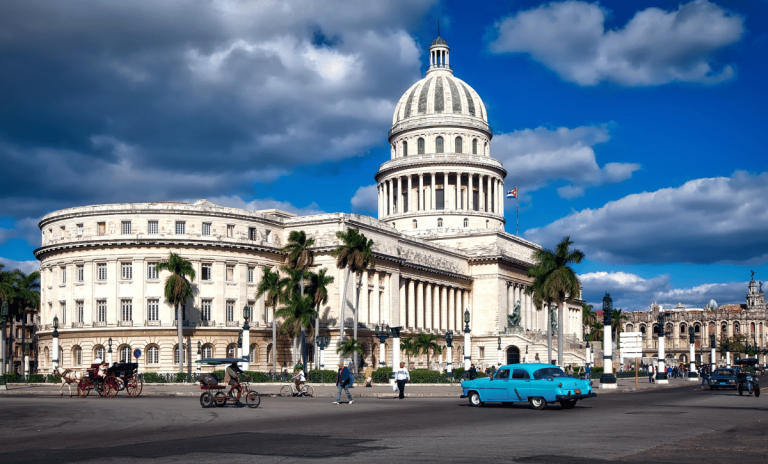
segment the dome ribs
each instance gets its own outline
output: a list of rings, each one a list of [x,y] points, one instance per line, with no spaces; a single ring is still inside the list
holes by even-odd
[[[468,105],[469,114],[472,116],[476,116],[474,101],[469,90],[468,89],[462,82],[461,85],[464,90],[467,99]]]
[[[412,90],[407,100],[403,117],[404,120],[410,116],[413,98],[415,94],[418,87],[418,85],[415,85]]]
[[[427,109],[427,101],[429,88],[433,79],[431,77],[422,87],[419,97],[418,104],[418,114],[425,114]]]
[[[436,81],[435,92],[435,100],[434,104],[436,113],[442,113],[444,110],[444,101],[443,82],[442,77],[437,77]]]
[[[452,107],[453,113],[461,114],[462,110],[460,94],[458,88],[453,80],[454,79],[447,78],[451,94],[452,102]]]

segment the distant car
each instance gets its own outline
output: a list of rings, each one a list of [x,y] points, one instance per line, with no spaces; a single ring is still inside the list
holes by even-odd
[[[737,378],[736,371],[735,369],[727,368],[717,368],[710,377],[710,390],[725,388],[730,388],[737,389],[739,382]]]
[[[461,385],[463,391],[462,398],[468,398],[470,406],[476,407],[488,402],[512,403],[519,402],[529,402],[534,409],[544,409],[548,403],[558,402],[564,410],[573,408],[578,400],[597,396],[593,391],[589,381],[567,377],[561,369],[555,365],[535,363],[537,364],[515,364],[502,366],[496,372],[493,378],[483,378],[463,381]]]

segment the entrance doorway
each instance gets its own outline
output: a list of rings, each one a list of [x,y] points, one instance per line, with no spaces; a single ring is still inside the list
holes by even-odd
[[[512,346],[507,349],[506,354],[506,358],[507,364],[516,364],[520,363],[520,351],[516,346]]]

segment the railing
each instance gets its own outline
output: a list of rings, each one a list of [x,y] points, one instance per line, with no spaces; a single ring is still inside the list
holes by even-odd
[[[190,326],[190,321],[188,320],[184,320],[182,326]],[[174,326],[178,326],[178,320],[174,320],[173,325]]]
[[[240,325],[239,321],[226,321],[226,327],[239,327]]]
[[[205,327],[215,327],[215,321],[209,320],[204,320],[200,322],[200,326]]]
[[[107,326],[107,322],[105,321],[94,321],[93,323],[93,327],[105,327]]]
[[[71,328],[83,328],[84,325],[83,322],[72,322],[71,324]]]
[[[149,321],[145,321],[145,326],[161,326],[161,321],[159,320],[147,320]]]
[[[132,327],[133,325],[133,321],[131,320],[127,321],[118,321],[118,326],[121,327]]]

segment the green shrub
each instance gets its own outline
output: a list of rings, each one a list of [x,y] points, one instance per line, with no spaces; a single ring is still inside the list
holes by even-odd
[[[52,375],[46,375],[45,382],[50,383],[52,383],[56,384],[61,383],[61,379],[60,375],[56,374]]]
[[[22,378],[23,377],[18,374],[14,373],[4,373],[3,376],[7,383],[18,383],[20,382]]]
[[[271,374],[262,372],[254,371],[246,371],[243,373],[245,377],[251,379],[248,381],[255,383],[259,383],[272,382],[273,378]],[[225,375],[223,371],[215,371],[214,374],[216,374],[221,381],[223,381]]]
[[[457,379],[462,379],[465,371],[464,367],[460,367],[453,370],[453,377]]]
[[[160,383],[164,382],[163,376],[161,374],[153,372],[147,372],[142,374],[142,376],[144,383]]]
[[[373,383],[387,383],[393,370],[391,367],[382,367],[373,372],[372,379]]]
[[[46,379],[45,380],[45,375],[41,374],[32,374],[28,376],[27,381],[29,383],[44,383]]]
[[[338,371],[332,370],[310,370],[307,375],[307,381],[310,383],[333,383],[335,384],[338,377]]]

